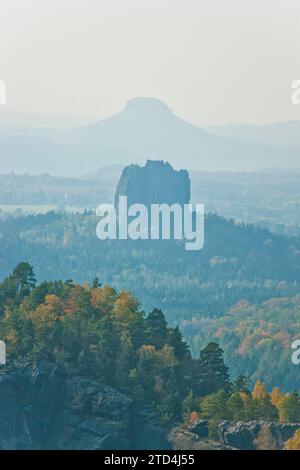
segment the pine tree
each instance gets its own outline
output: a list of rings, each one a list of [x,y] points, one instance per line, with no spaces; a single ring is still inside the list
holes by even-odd
[[[229,419],[230,416],[227,405],[228,394],[222,389],[206,397],[200,402],[200,407],[201,415],[205,417],[209,418],[209,435],[212,437],[217,437],[218,431],[218,426],[221,421],[225,419]]]
[[[231,391],[232,386],[228,372],[228,369],[223,360],[223,351],[218,344],[214,342],[210,342],[204,349],[200,351],[200,356],[196,368],[197,375],[195,378],[199,395],[204,396],[216,392],[221,389],[225,391]]]
[[[36,280],[34,274],[33,268],[29,263],[25,262],[20,262],[15,268],[10,276],[3,281],[0,285],[0,318],[4,315],[5,305],[19,305],[26,296],[28,296],[35,287]]]
[[[240,392],[248,393],[249,391],[248,386],[249,378],[243,375],[239,375],[235,381],[234,382],[234,387],[235,391]]]
[[[244,402],[240,392],[234,392],[229,398],[227,402],[227,406],[230,417],[233,421],[239,421],[245,419]]]
[[[189,358],[191,357],[188,345],[186,343],[183,339],[183,337],[177,325],[174,329],[169,329],[169,331],[168,344],[173,347],[174,352],[175,356],[179,359]]]
[[[294,422],[300,422],[300,399],[299,395],[296,391],[294,392],[286,395],[284,400],[281,406],[282,414],[285,421]]]
[[[29,263],[25,262],[20,262],[13,271],[12,276],[11,274],[10,279],[15,283],[16,287],[16,295],[18,303],[25,296],[30,294],[31,290],[35,288],[36,281],[34,273],[33,268]]]
[[[164,315],[162,311],[158,309],[153,309],[149,314],[146,319],[146,325],[148,337],[148,341],[156,347],[156,349],[161,349],[166,342],[168,330],[167,327],[167,323]]]

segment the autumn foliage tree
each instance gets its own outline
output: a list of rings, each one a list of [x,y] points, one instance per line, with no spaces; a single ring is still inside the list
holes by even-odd
[[[251,394],[246,377],[240,376],[232,383],[219,343],[210,342],[200,352],[198,359],[194,359],[178,327],[170,328],[162,311],[156,308],[146,315],[136,298],[129,292],[116,290],[108,285],[101,286],[98,281],[91,284],[80,285],[70,280],[44,282],[36,287],[32,266],[22,262],[0,286],[0,338],[5,341],[7,352],[7,368],[33,366],[41,362],[46,366],[57,365],[67,374],[78,374],[119,389],[133,398],[136,407],[144,409],[146,405],[154,409],[160,418],[169,423],[183,418],[186,423],[189,418],[198,416],[209,419],[211,434],[215,435],[220,420],[227,419],[232,421],[262,419],[267,421],[300,422],[300,398],[297,392],[283,394],[277,387],[270,393],[263,382],[257,381]]]
[[[300,429],[298,429],[293,437],[286,441],[284,447],[285,450],[300,450]]]

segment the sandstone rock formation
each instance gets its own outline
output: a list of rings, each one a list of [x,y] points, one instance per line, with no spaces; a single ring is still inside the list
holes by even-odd
[[[287,423],[256,421],[232,423],[228,421],[222,422],[219,427],[219,440],[209,438],[207,420],[200,419],[185,429],[179,425],[170,430],[162,427],[151,410],[147,408],[137,411],[131,398],[117,390],[90,379],[75,375],[69,376],[56,366],[47,367],[40,365],[34,368],[24,367],[0,375],[0,450],[35,449],[97,449],[101,450],[128,449],[168,449],[185,450],[282,449],[286,441],[293,436],[296,430],[300,428],[300,423]]]
[[[190,199],[190,179],[187,170],[183,170],[175,171],[169,163],[162,161],[155,161],[147,160],[146,165],[143,167],[133,164],[124,168],[117,187],[115,195],[115,205],[118,206],[119,196],[127,196],[128,205],[135,203],[140,203],[148,206],[153,203],[159,204],[163,203],[170,204],[178,203],[182,205],[188,203]]]
[[[78,376],[67,376],[57,367],[47,367],[40,366],[34,369],[24,368],[9,372],[0,376],[0,449],[5,450],[30,449],[101,449],[105,450],[114,449],[149,449],[153,448],[170,449],[171,445],[166,438],[166,431],[157,424],[149,412],[142,416],[136,413],[131,399],[113,388],[102,385],[95,381]]]
[[[196,434],[200,437],[208,437],[209,433],[208,424],[208,420],[204,419],[197,419],[195,422],[191,423],[188,427],[188,431]]]
[[[300,428],[300,423],[281,423],[277,422],[255,421],[232,423],[228,421],[225,421],[219,425],[219,437],[221,444],[244,450],[265,449],[283,449],[285,441],[286,441],[293,436],[296,430]]]
[[[216,440],[211,439],[207,436],[205,437],[201,437],[194,433],[180,427],[175,427],[170,431],[168,435],[168,439],[172,445],[174,450],[234,450],[229,447],[223,444]]]

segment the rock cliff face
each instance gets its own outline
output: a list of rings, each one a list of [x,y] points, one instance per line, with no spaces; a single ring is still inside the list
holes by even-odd
[[[0,376],[0,449],[134,449],[149,449],[153,448],[168,449],[172,447],[165,437],[166,431],[160,428],[149,412],[145,411],[143,416],[136,413],[131,399],[114,389],[100,384],[95,381],[77,376],[67,377],[58,367],[46,368],[40,366],[35,369],[22,369]]]
[[[300,424],[257,421],[232,423],[225,421],[219,426],[219,440],[209,439],[207,420],[200,419],[186,429],[175,427],[170,431],[161,427],[152,412],[148,408],[138,412],[131,399],[119,391],[101,384],[96,381],[78,376],[68,376],[57,367],[47,367],[39,366],[34,369],[24,368],[0,375],[0,450],[35,449],[101,449],[105,450],[124,449],[156,449],[199,450],[210,449],[214,450],[227,449],[282,449],[286,441],[293,436],[296,430],[300,428]]]
[[[115,205],[118,206],[119,196],[127,196],[128,205],[135,203],[140,203],[148,206],[152,203],[160,204],[163,203],[170,204],[178,203],[182,205],[188,203],[190,199],[190,179],[187,170],[175,171],[169,163],[161,161],[154,161],[148,160],[145,166],[141,167],[137,165],[130,165],[124,168],[117,187],[115,195]]]
[[[250,450],[261,450],[265,449],[269,450],[276,449],[283,449],[285,441],[294,436],[296,430],[300,428],[300,423],[281,423],[275,422],[255,421],[231,423],[225,420],[219,427],[219,436],[220,442],[224,445],[232,446],[237,449]]]
[[[294,436],[296,430],[300,428],[300,423],[284,423],[260,421],[253,421],[232,423],[228,421],[222,422],[219,426],[219,439],[210,439],[208,429],[208,421],[200,419],[186,428],[178,427],[171,430],[168,435],[168,439],[176,450],[219,450],[223,449],[228,450],[281,450],[288,439]]]
[[[200,437],[208,437],[209,433],[208,422],[208,420],[202,419],[197,419],[197,420],[188,426],[188,431],[197,435]]]
[[[173,449],[178,450],[232,450],[227,446],[214,439],[210,439],[207,434],[207,436],[201,436],[201,437],[197,434],[188,430],[182,429],[181,427],[177,427],[172,429],[168,435],[168,440],[172,443]]]

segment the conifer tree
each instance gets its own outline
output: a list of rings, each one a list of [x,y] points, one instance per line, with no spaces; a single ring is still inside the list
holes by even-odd
[[[216,392],[221,389],[228,392],[232,387],[227,367],[224,362],[223,355],[223,351],[219,345],[214,342],[209,342],[205,348],[201,350],[197,368],[199,374],[196,378],[199,391],[199,394],[203,396]]]

